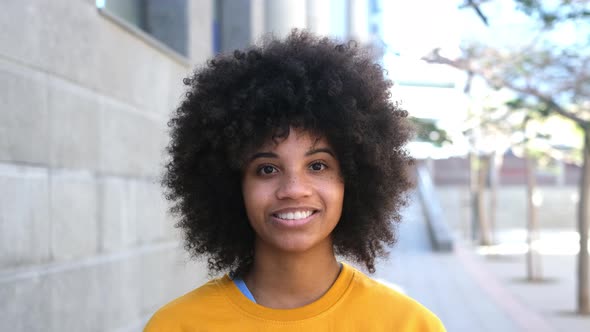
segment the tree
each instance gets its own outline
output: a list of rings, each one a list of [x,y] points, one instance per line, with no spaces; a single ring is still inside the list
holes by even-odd
[[[590,214],[590,37],[590,0],[562,0],[550,6],[545,2],[537,0],[514,0],[517,8],[527,14],[536,25],[537,31],[531,40],[519,47],[503,47],[472,43],[462,48],[462,55],[455,58],[445,57],[438,48],[423,58],[428,62],[448,65],[484,79],[493,88],[508,88],[528,103],[542,105],[552,114],[558,114],[576,123],[584,133],[582,152],[582,178],[579,189],[580,197],[578,208],[578,231],[580,235],[580,251],[578,255],[577,301],[579,313],[590,314],[590,293],[588,239],[588,233]],[[581,35],[566,44],[555,32],[563,27],[574,23],[576,31],[581,31]],[[486,24],[491,22],[483,13],[482,2],[467,1],[467,5],[476,9]]]
[[[526,173],[527,219],[526,225],[527,233],[527,237],[526,241],[528,250],[526,256],[526,275],[528,281],[538,281],[542,280],[541,256],[538,252],[534,244],[539,240],[540,234],[537,206],[535,202],[537,159],[539,159],[538,153],[547,153],[547,150],[543,151],[535,151],[531,143],[536,139],[541,138],[545,138],[541,133],[531,130],[529,124],[533,121],[548,117],[548,113],[546,108],[538,108],[532,105],[527,105],[520,99],[508,101],[507,105],[512,112],[524,112],[524,117],[519,130],[525,134],[521,143],[522,147]]]
[[[449,136],[447,132],[443,129],[439,128],[433,120],[413,117],[410,117],[410,119],[416,129],[416,140],[424,142],[428,142],[432,144],[437,147],[440,147],[447,143],[453,143]]]

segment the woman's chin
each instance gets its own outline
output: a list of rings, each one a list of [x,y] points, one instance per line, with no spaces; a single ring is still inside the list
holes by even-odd
[[[280,251],[286,253],[293,253],[291,254],[304,253],[309,252],[320,247],[327,246],[332,246],[331,240],[327,239],[319,241],[313,239],[303,234],[289,234],[288,236],[284,236],[273,239],[273,241],[262,246],[270,249],[274,251]]]

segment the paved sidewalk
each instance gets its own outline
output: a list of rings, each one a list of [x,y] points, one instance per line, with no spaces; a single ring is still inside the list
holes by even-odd
[[[521,254],[513,255],[491,256],[479,258],[480,263],[518,300],[539,314],[553,327],[559,331],[575,331],[586,332],[590,331],[590,316],[583,316],[576,314],[576,279],[577,267],[575,255],[543,255],[541,259],[543,280],[538,282],[531,282],[525,281],[525,257]]]
[[[432,252],[422,211],[417,196],[413,196],[413,202],[404,212],[404,221],[399,228],[399,242],[391,251],[390,258],[379,263],[376,273],[373,277],[400,289],[423,304],[440,317],[449,332],[476,331],[500,331],[504,332],[521,331],[553,331],[541,316],[520,302],[489,273],[473,254],[459,246],[454,253],[442,254]]]

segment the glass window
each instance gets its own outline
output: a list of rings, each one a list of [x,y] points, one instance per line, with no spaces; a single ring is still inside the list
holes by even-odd
[[[153,0],[96,0],[96,6],[100,9],[134,27],[138,28],[142,31],[150,35],[173,50],[187,57],[188,32],[187,0],[169,0],[165,1]]]

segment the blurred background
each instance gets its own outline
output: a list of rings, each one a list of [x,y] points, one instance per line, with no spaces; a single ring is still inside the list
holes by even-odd
[[[419,300],[439,316],[449,331],[590,331],[590,277],[588,271],[588,221],[590,217],[590,2],[586,0],[416,0],[19,0],[0,0],[0,331],[139,331],[157,308],[208,280],[204,263],[191,261],[184,251],[158,182],[165,161],[166,121],[183,96],[182,80],[211,56],[247,46],[268,32],[281,37],[296,27],[345,41],[352,39],[372,48],[394,84],[391,97],[409,112],[418,132],[409,148],[416,160],[416,187],[399,229],[401,239],[388,258],[380,261],[376,278]]]

